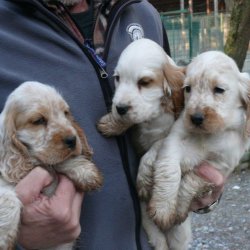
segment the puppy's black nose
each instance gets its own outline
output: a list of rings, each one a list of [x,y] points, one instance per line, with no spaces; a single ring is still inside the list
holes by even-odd
[[[128,106],[122,105],[124,106],[116,106],[116,109],[119,115],[125,115],[129,109],[129,106]]]
[[[191,120],[193,124],[198,126],[202,124],[204,120],[204,115],[201,113],[196,113],[192,115],[191,116]]]
[[[73,149],[75,148],[76,144],[76,136],[67,136],[69,137],[65,137],[63,141],[64,141],[64,142],[67,146],[68,148]]]

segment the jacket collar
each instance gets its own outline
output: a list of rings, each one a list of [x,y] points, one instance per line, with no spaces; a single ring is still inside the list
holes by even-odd
[[[93,4],[94,12],[94,21],[93,38],[92,45],[95,49],[97,54],[101,55],[104,49],[104,36],[107,29],[108,22],[108,18],[113,7],[120,0],[91,0]],[[73,21],[69,12],[66,6],[59,2],[54,0],[45,3],[43,0],[10,0],[10,1],[25,5],[29,4],[35,6],[44,6],[49,9],[49,11],[53,12],[75,35],[82,43],[85,41],[79,30]]]

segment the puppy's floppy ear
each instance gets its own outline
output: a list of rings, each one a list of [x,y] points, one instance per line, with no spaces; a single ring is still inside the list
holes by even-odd
[[[248,137],[250,136],[250,75],[247,73],[240,73],[240,91],[244,107],[246,108],[246,119],[245,132],[245,136]]]
[[[173,65],[169,63],[168,63],[164,65],[164,70],[163,70],[165,78],[163,84],[163,88],[164,96],[170,98],[171,95],[171,97],[173,105],[173,111],[176,117],[178,117],[184,106],[184,95],[183,86],[185,75],[186,68]]]
[[[4,157],[1,160],[3,164],[4,168],[1,172],[4,177],[12,182],[17,182],[27,174],[27,172],[31,170],[32,166],[28,160],[28,151],[25,145],[18,139],[15,121],[15,118],[17,114],[14,109],[7,109],[1,114],[2,118],[1,121],[2,145],[1,145],[3,152]]]
[[[72,116],[72,124],[74,128],[75,128],[80,139],[82,144],[82,152],[85,157],[89,160],[91,160],[93,154],[93,150],[92,149],[88,143],[87,138],[83,130],[73,118]]]
[[[17,134],[17,130],[15,120],[16,116],[17,118],[17,113],[14,107],[10,107],[12,108],[6,108],[6,111],[8,112],[4,112],[3,122],[2,127],[3,125],[3,142],[5,146],[5,147],[9,148],[10,147],[15,147],[18,152],[23,156],[28,154],[28,151],[25,145],[18,139]]]

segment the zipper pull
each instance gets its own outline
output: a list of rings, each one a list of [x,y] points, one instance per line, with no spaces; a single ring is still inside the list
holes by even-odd
[[[95,50],[91,47],[90,42],[91,41],[86,40],[84,43],[85,46],[88,50],[98,65],[99,66],[99,70],[101,78],[103,78],[103,79],[108,77],[108,74],[105,69],[106,67],[106,62],[97,54],[96,54]]]
[[[108,78],[108,73],[102,68],[100,68],[99,73],[100,71],[100,75],[102,79]]]

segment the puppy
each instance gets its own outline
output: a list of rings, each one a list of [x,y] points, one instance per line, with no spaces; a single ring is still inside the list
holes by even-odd
[[[156,144],[158,148],[161,144],[161,140],[167,136],[172,125],[183,107],[183,91],[184,71],[182,67],[177,67],[173,61],[158,44],[151,40],[147,39],[140,39],[128,45],[122,53],[119,59],[114,72],[115,92],[113,99],[112,112],[101,118],[97,125],[98,130],[105,136],[111,136],[120,135],[129,128],[132,127],[135,146],[138,154],[143,155],[152,145]],[[145,159],[144,164],[140,164],[137,180],[137,187],[141,203],[143,225],[148,235],[150,243],[158,250],[167,248],[166,236],[160,231],[146,213],[146,204],[150,197],[150,191],[153,185],[152,180],[152,176],[153,172],[151,168],[153,161],[156,156],[150,156]]]
[[[183,97],[182,88],[184,76],[183,69],[176,66],[173,61],[158,44],[151,40],[147,39],[140,39],[133,42],[125,48],[120,57],[114,72],[115,93],[113,99],[112,112],[102,117],[97,124],[98,130],[105,136],[111,136],[120,135],[132,126],[136,125],[135,127],[138,137],[136,142],[138,151],[143,153],[149,149],[153,143],[162,138],[167,134],[175,119],[175,116],[181,111],[183,104]]]
[[[34,168],[38,166],[42,167],[52,173],[62,173],[72,180],[78,190],[85,191],[95,190],[100,187],[102,183],[102,177],[98,169],[91,160],[92,151],[82,130],[77,124],[70,113],[68,105],[59,93],[53,88],[38,82],[25,82],[13,91],[8,97],[3,110],[0,116],[0,171],[1,175],[0,180],[0,249],[4,250],[13,249],[17,236],[22,205],[15,192],[15,185],[23,178]],[[52,185],[54,186],[45,191],[47,195],[53,194],[56,185]]]
[[[175,225],[187,220],[189,212],[190,205],[193,199],[201,197],[206,193],[212,190],[213,186],[196,175],[193,170],[195,166],[199,165],[203,162],[207,162],[216,168],[226,177],[232,172],[244,153],[249,147],[249,134],[250,130],[249,119],[249,101],[250,79],[248,73],[240,73],[234,61],[222,52],[214,51],[209,51],[199,55],[186,67],[186,75],[184,83],[185,107],[180,116],[173,126],[169,134],[160,147],[151,148],[147,154],[156,156],[155,160],[152,165],[153,171],[153,192],[148,207],[149,215],[161,229],[166,232]],[[181,233],[176,230],[174,234],[176,238],[181,237]],[[171,246],[171,249],[181,249],[175,246]]]

